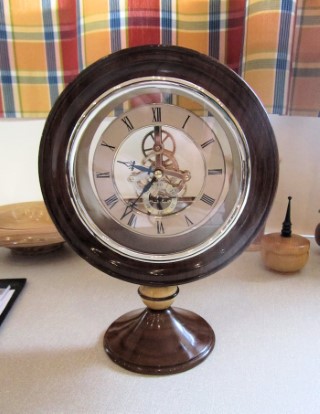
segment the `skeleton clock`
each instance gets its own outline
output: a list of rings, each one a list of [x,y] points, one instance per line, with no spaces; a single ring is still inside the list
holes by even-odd
[[[275,193],[278,175],[278,157],[274,136],[267,116],[259,100],[245,82],[232,71],[214,59],[185,48],[170,46],[141,46],[120,51],[96,62],[82,72],[61,94],[48,116],[41,143],[39,169],[41,186],[47,207],[58,229],[78,254],[94,266],[111,276],[140,285],[138,292],[148,307],[124,315],[110,325],[104,337],[104,347],[111,359],[127,369],[142,373],[165,374],[184,371],[203,361],[213,349],[215,338],[210,325],[195,313],[171,306],[180,285],[212,274],[238,256],[257,234],[265,221]]]

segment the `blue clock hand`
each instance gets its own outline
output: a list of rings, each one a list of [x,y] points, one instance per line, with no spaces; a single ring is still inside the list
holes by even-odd
[[[136,161],[123,162],[125,161],[116,161],[119,163],[123,164],[128,167],[132,172],[134,168],[135,169],[136,169],[143,172],[147,172],[149,175],[152,171],[152,167],[151,166],[147,167],[140,165],[138,165],[134,162]]]

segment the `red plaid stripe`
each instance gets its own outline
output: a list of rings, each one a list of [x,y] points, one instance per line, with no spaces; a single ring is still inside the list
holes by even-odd
[[[147,3],[143,0],[128,0],[128,47],[136,46],[148,43],[153,44],[160,44],[160,17],[159,0],[149,0]]]
[[[79,73],[78,54],[77,20],[76,5],[76,0],[58,0],[58,11],[60,27],[61,46],[62,62],[63,75],[65,84],[67,84]]]

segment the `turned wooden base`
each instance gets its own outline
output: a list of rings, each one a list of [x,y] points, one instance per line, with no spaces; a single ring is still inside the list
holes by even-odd
[[[104,337],[104,349],[114,362],[128,370],[144,374],[172,374],[185,371],[194,367],[203,361],[211,352],[215,343],[215,336],[213,330],[205,320],[195,313],[178,308],[174,308],[170,306],[163,309],[153,309],[149,307],[130,312],[122,316],[110,325]],[[157,293],[154,301],[159,308],[159,303],[171,301],[177,292],[177,287],[176,292],[168,296],[162,291],[162,300]],[[152,307],[153,300],[149,296],[146,300],[146,291],[144,287],[138,290],[144,301],[148,300]]]

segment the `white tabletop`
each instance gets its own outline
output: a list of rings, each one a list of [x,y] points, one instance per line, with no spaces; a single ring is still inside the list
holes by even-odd
[[[208,414],[212,413],[275,414],[318,414],[320,410],[320,279],[319,272],[320,248],[313,241],[310,258],[305,268],[297,274],[285,276],[265,270],[258,252],[245,252],[229,266],[210,277],[182,286],[174,305],[197,312],[209,322],[216,334],[216,345],[209,357],[197,367],[183,373],[170,376],[145,376],[129,372],[114,364],[103,350],[103,336],[108,326],[123,313],[143,306],[136,291],[137,286],[114,279],[93,268],[65,246],[62,250],[47,255],[30,257],[13,255],[9,250],[0,247],[0,278],[27,278],[26,286],[0,328],[0,412],[7,414],[19,413],[32,414],[43,413],[138,414],[151,413]]]

